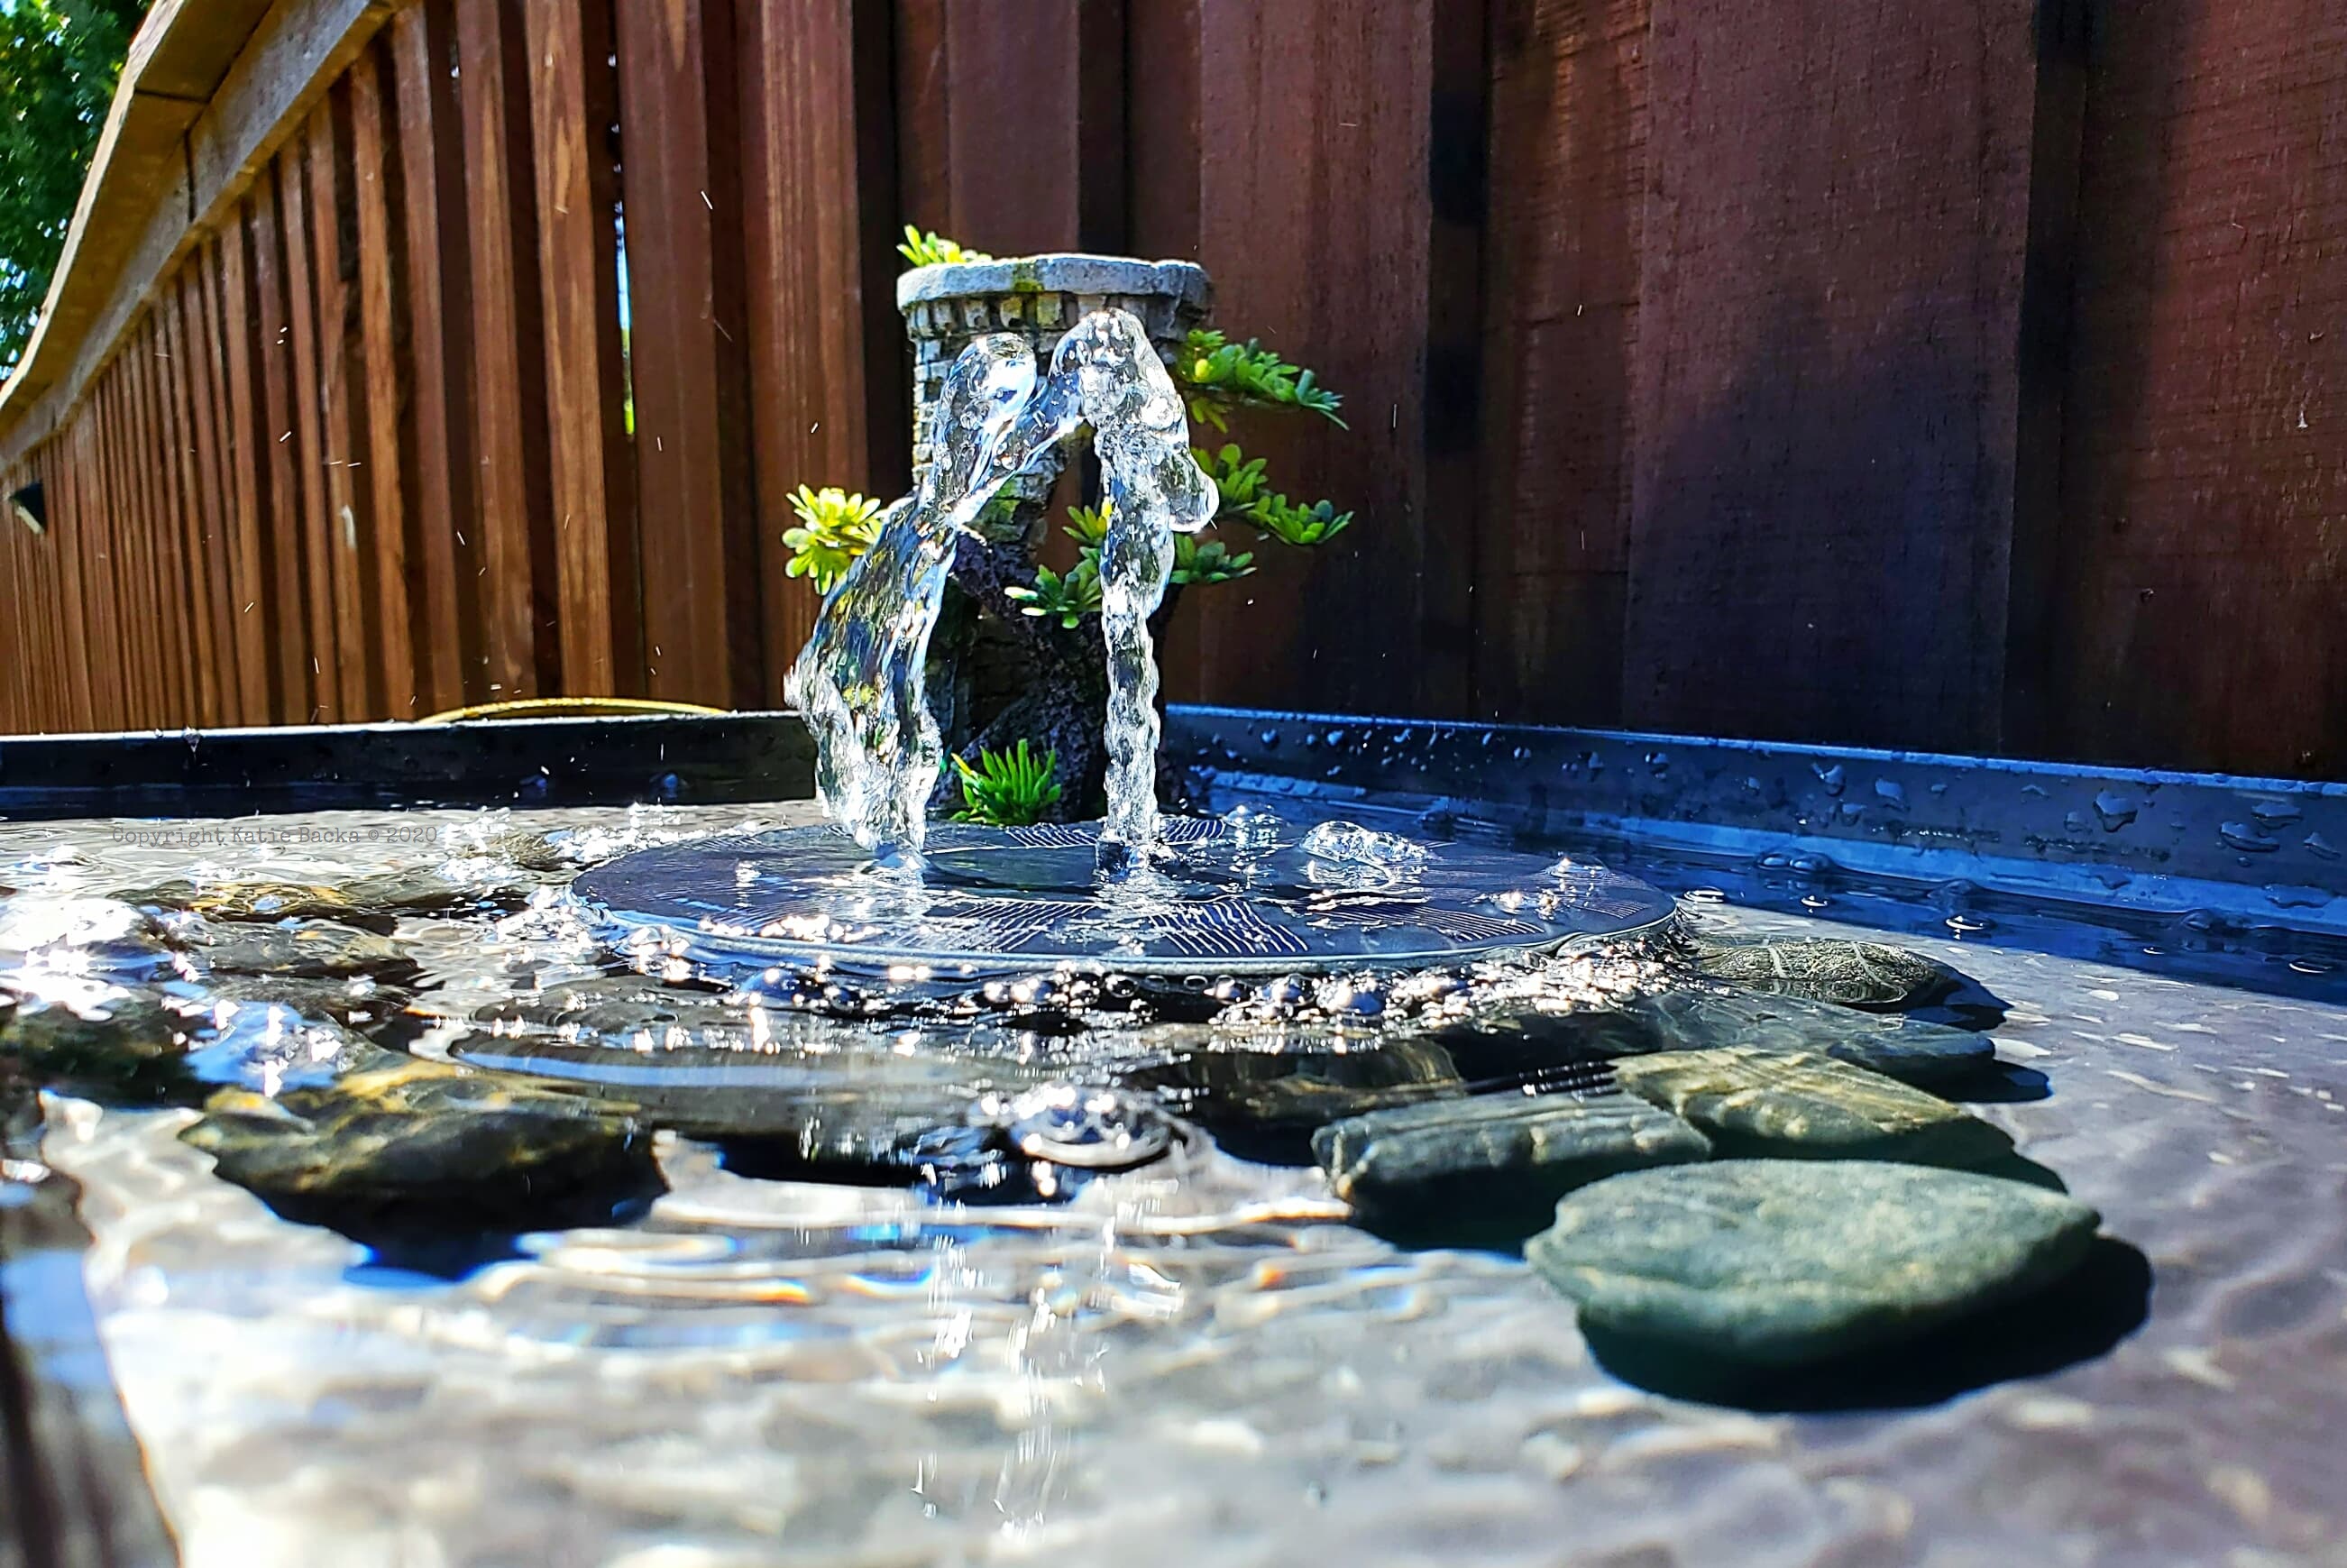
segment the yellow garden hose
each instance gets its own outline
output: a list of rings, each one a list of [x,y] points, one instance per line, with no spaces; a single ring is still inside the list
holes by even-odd
[[[521,698],[470,706],[434,713],[416,722],[426,725],[482,719],[583,716],[617,716],[655,714],[707,716],[721,715],[728,711],[693,703],[610,696]]]

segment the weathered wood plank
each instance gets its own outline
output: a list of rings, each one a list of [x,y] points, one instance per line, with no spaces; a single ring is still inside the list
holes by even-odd
[[[2096,32],[2079,173],[2075,343],[2066,389],[2051,712],[2024,745],[2098,759],[2337,779],[2347,769],[2347,477],[2339,434],[2347,418],[2347,13],[2311,0],[2280,0],[2260,7],[2150,7]]]
[[[887,9],[842,0],[738,0],[743,204],[747,246],[746,317],[753,427],[763,655],[762,701],[780,704],[785,673],[807,639],[819,601],[809,582],[786,576],[789,495],[800,483],[897,495],[908,479],[907,391],[893,289],[897,216]]]
[[[226,436],[227,399],[218,373],[222,354],[218,319],[218,245],[210,242],[191,256],[179,276],[186,384],[198,493],[203,507],[208,604],[211,617],[222,723],[265,723],[265,716],[249,702],[245,665],[253,649],[238,636],[239,586],[242,571],[237,516],[236,477],[230,466]]]
[[[729,706],[759,702],[763,682],[758,630],[758,557],[751,486],[747,373],[748,324],[743,311],[738,104],[732,94],[709,90],[734,58],[732,0],[679,0],[664,9],[620,6],[618,33],[628,221],[638,513],[647,566],[642,593],[647,691],[658,697]]]
[[[430,712],[441,712],[487,699],[477,595],[480,554],[473,529],[475,465],[472,459],[469,251],[463,203],[464,157],[456,83],[446,65],[454,51],[452,0],[426,0],[398,14],[387,32],[396,82],[399,150],[404,185],[402,212],[407,264],[405,288],[412,384],[413,477],[404,487],[411,520],[421,687]]]
[[[629,377],[620,341],[616,218],[620,185],[610,131],[620,112],[610,0],[530,0],[525,5],[540,282],[545,305],[544,355],[559,629],[564,691],[575,694],[639,692],[644,681],[632,456],[623,415]],[[663,27],[656,7],[624,7],[654,31],[653,47],[689,26],[689,8],[671,6]],[[657,313],[635,341],[656,340],[670,323]],[[664,172],[647,164],[653,184]]]
[[[167,450],[164,459],[172,481],[170,528],[179,558],[175,597],[186,621],[195,723],[211,728],[225,723],[221,675],[232,655],[220,639],[213,583],[217,557],[210,547],[215,531],[210,519],[218,488],[205,486],[200,473],[192,371],[199,353],[187,329],[184,313],[184,272],[156,302],[159,333],[157,374]]]
[[[392,90],[386,46],[379,40],[355,60],[347,73],[358,318],[354,349],[364,398],[364,456],[354,488],[364,498],[369,533],[364,580],[377,711],[384,718],[409,719],[424,715],[412,613],[406,492],[415,477],[412,445],[403,421],[409,402],[410,371],[403,347],[408,270],[402,232],[393,219],[402,203],[402,169],[389,96]]]
[[[2017,415],[2017,358],[2034,72],[2029,8],[1980,13],[1901,0],[1819,26],[1795,0],[1654,0],[1647,198],[1643,241],[1624,721],[1638,727],[1952,749],[1992,747],[2000,724]]]
[[[1001,10],[935,0],[897,0],[895,10],[899,107],[899,180],[910,220],[999,255],[1077,249],[1118,250],[1124,244],[1124,5],[1096,0],[1026,0],[1009,22]],[[1020,116],[1019,153],[1005,157],[1000,129],[1006,114]],[[1053,105],[1048,115],[1020,115],[1019,105]]]
[[[269,632],[273,621],[273,593],[268,585],[262,544],[267,442],[260,387],[255,376],[249,234],[241,210],[211,253],[217,323],[211,376],[219,398],[223,474],[230,505],[231,606],[239,662],[241,722],[251,725],[272,723],[281,711],[275,695],[275,650]]]
[[[129,456],[130,528],[124,541],[135,563],[137,608],[149,631],[144,670],[150,698],[148,725],[177,728],[192,722],[184,618],[172,613],[169,588],[174,580],[169,548],[173,514],[166,483],[165,446],[154,392],[153,317],[144,313],[132,329],[119,363],[131,408]]]
[[[484,641],[490,698],[507,699],[561,690],[544,392],[543,321],[537,269],[538,229],[533,200],[528,70],[519,16],[504,5],[459,5],[456,11],[470,285],[473,381],[470,410],[477,460],[473,523],[481,548]]]
[[[320,343],[318,259],[312,238],[314,210],[311,185],[319,167],[312,153],[313,128],[307,126],[278,159],[279,216],[283,231],[292,415],[290,450],[299,479],[300,511],[297,530],[302,573],[300,598],[308,631],[311,723],[333,723],[354,717],[346,705],[340,681],[331,476],[327,473],[328,435],[324,420],[325,374]]]
[[[255,305],[267,473],[264,542],[274,584],[272,635],[277,656],[280,723],[315,723],[320,710],[315,689],[322,661],[312,613],[307,521],[314,482],[299,439],[305,385],[294,351],[293,299],[297,283],[306,291],[306,269],[296,265],[300,252],[288,245],[286,214],[302,207],[297,163],[288,159],[273,167],[254,189],[250,231],[253,246]]]
[[[324,544],[333,601],[333,682],[341,718],[381,717],[379,651],[368,614],[374,536],[369,488],[362,472],[370,447],[358,285],[349,85],[346,78],[313,110],[307,133],[309,223],[316,312],[317,393],[322,444],[315,456],[323,479]]]
[[[1200,158],[1200,258],[1216,281],[1216,320],[1313,367],[1345,396],[1348,432],[1303,419],[1252,418],[1235,424],[1234,437],[1267,459],[1279,487],[1299,500],[1327,496],[1358,516],[1348,533],[1308,554],[1264,546],[1256,578],[1185,596],[1181,614],[1193,621],[1198,684],[1174,686],[1218,700],[1389,712],[1456,711],[1465,702],[1466,650],[1429,644],[1425,560],[1430,546],[1421,456],[1431,214],[1428,175],[1434,15],[1431,0],[1380,0],[1348,7],[1286,6],[1273,0],[1201,0],[1202,123],[1249,128],[1245,135],[1207,135]]]
[[[1622,631],[1629,581],[1633,357],[1637,338],[1640,236],[1645,191],[1647,0],[1496,0],[1491,94],[1491,193],[1481,426],[1482,464],[1474,550],[1475,709],[1524,722],[1612,724],[1621,721]]]

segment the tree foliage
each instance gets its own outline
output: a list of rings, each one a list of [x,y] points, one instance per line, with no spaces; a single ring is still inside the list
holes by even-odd
[[[145,0],[0,0],[0,369],[13,368],[37,320],[129,43],[146,9]]]

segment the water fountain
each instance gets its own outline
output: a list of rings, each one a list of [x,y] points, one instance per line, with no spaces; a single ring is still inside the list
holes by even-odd
[[[619,924],[705,964],[842,968],[949,981],[1040,968],[1208,977],[1307,971],[1351,965],[1410,968],[1620,935],[1667,920],[1672,905],[1652,887],[1598,867],[1330,824],[1296,834],[1276,818],[1163,817],[1157,798],[1158,680],[1150,623],[1164,595],[1176,533],[1195,533],[1214,517],[1216,489],[1192,457],[1188,419],[1162,357],[1204,311],[1205,275],[1187,263],[1062,256],[918,269],[900,290],[919,352],[917,488],[886,512],[877,540],[829,594],[789,686],[818,742],[817,786],[832,825],[646,850],[589,873],[576,890]],[[1088,437],[1104,481],[1107,525],[1100,553],[1106,812],[1102,822],[1002,828],[928,823],[945,748],[939,712],[968,682],[935,640],[950,577],[959,572],[994,583],[1031,556],[1036,513],[1076,441]]]

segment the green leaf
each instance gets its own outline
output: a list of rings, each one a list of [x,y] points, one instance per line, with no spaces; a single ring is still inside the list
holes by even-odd
[[[1083,559],[1063,576],[1046,566],[1037,566],[1035,584],[1030,587],[1011,587],[1005,589],[1006,596],[1020,603],[1022,613],[1030,617],[1057,619],[1064,629],[1074,630],[1086,616],[1099,614],[1102,605],[1096,548],[1087,550]]]
[[[1195,328],[1189,333],[1176,366],[1181,380],[1194,390],[1189,401],[1193,418],[1220,430],[1226,429],[1224,405],[1298,408],[1319,415],[1343,428],[1345,424],[1338,413],[1342,397],[1318,384],[1313,371],[1292,364],[1252,338],[1243,344],[1232,344],[1220,331]]]

